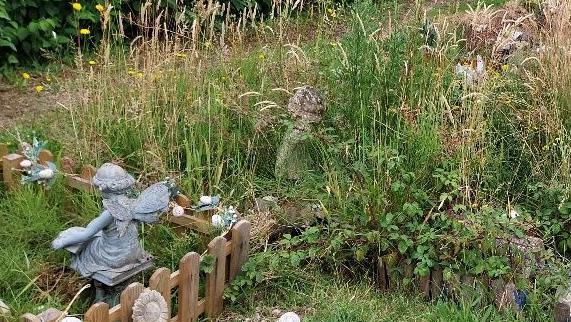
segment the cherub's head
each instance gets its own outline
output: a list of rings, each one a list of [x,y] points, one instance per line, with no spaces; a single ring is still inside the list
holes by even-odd
[[[93,185],[99,189],[104,195],[111,194],[121,194],[125,192],[131,188],[136,182],[134,178],[129,174],[121,167],[117,165],[110,163],[105,163],[97,170],[95,175],[92,180]]]

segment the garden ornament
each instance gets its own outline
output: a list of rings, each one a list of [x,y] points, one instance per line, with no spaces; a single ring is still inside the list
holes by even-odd
[[[309,139],[311,137],[312,125],[321,122],[325,108],[322,100],[316,91],[311,86],[303,86],[297,90],[295,94],[290,99],[288,103],[287,109],[294,121],[293,126],[285,136],[278,150],[275,168],[275,175],[278,177],[295,180],[300,179],[305,172],[312,168],[312,161],[310,155],[311,143]]]
[[[170,320],[168,305],[163,296],[158,291],[147,289],[142,292],[134,303],[132,316],[133,322],[165,322]]]
[[[131,272],[142,264],[152,260],[151,256],[142,249],[138,236],[138,223],[155,223],[158,219],[160,214],[168,210],[169,200],[175,193],[174,184],[168,179],[150,186],[136,197],[133,197],[133,186],[136,180],[121,167],[107,162],[99,168],[92,180],[93,185],[101,191],[103,199],[103,211],[85,227],[73,227],[63,231],[59,235],[52,243],[53,249],[60,249],[64,248],[72,253],[71,267],[83,276],[92,278],[109,286],[113,286],[126,279],[118,275]]]
[[[201,196],[199,200],[198,204],[195,205],[190,208],[196,212],[200,212],[215,209],[217,208],[220,202],[220,196]]]
[[[36,183],[45,185],[49,187],[55,182],[56,166],[53,162],[48,161],[43,164],[39,162],[40,153],[44,148],[48,141],[40,141],[34,136],[31,146],[28,142],[20,142],[23,154],[26,158],[20,162],[23,174],[21,179],[22,183]]]
[[[287,312],[280,316],[280,317],[277,322],[301,322],[301,320],[300,318],[296,313],[292,312]]]

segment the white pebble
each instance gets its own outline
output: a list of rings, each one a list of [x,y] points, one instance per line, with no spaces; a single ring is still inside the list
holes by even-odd
[[[200,202],[203,204],[210,205],[212,202],[212,198],[209,196],[201,196],[200,198]]]
[[[184,209],[183,207],[179,205],[175,205],[172,210],[172,212],[173,216],[178,217],[183,216],[184,214]]]
[[[213,226],[219,228],[223,227],[225,224],[223,219],[220,215],[216,214],[214,215],[213,215],[211,219],[212,223]]]
[[[25,159],[20,162],[20,166],[23,168],[27,168],[31,167],[32,163],[30,160]]]
[[[42,169],[38,174],[39,178],[44,179],[50,179],[54,177],[54,171],[50,169]]]
[[[279,318],[277,322],[301,322],[301,320],[299,316],[296,313],[292,312],[288,312],[286,313],[285,313]]]

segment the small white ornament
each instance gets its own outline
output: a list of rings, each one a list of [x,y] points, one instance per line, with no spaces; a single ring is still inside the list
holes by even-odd
[[[80,320],[80,319],[76,317],[71,317],[69,316],[64,318],[60,321],[63,322],[82,322],[82,320]]]
[[[38,174],[39,178],[44,179],[50,179],[54,177],[54,171],[50,169],[42,169]]]
[[[173,216],[178,217],[183,216],[184,214],[184,208],[178,204],[173,207],[172,212]]]
[[[213,215],[211,219],[212,223],[213,226],[219,228],[224,227],[225,224],[223,219],[220,215],[216,214],[214,215]]]
[[[280,317],[277,322],[301,322],[301,320],[299,316],[296,313],[292,312],[287,312]]]
[[[25,159],[20,162],[20,166],[23,168],[27,168],[31,167],[32,163],[30,160]]]
[[[201,196],[200,199],[200,201],[202,204],[209,205],[212,203],[212,198],[209,196]]]

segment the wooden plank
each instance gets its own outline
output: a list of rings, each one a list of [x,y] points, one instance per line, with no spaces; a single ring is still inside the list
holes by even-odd
[[[131,284],[122,292],[120,296],[121,312],[120,317],[121,315],[121,322],[132,322],[132,311],[134,303],[141,293],[143,292],[144,288],[143,284],[136,282]]]
[[[169,287],[172,289],[178,286],[179,284],[179,276],[180,274],[179,270],[176,271],[170,274]]]
[[[41,150],[38,156],[38,162],[41,164],[46,165],[48,161],[49,162],[54,162],[54,157],[51,151],[47,150],[43,149],[45,150]]]
[[[60,162],[61,164],[61,168],[63,173],[68,174],[73,174],[75,170],[75,163],[71,158],[67,157],[63,157]]]
[[[15,188],[19,183],[19,170],[21,169],[20,164],[21,161],[24,160],[24,156],[17,154],[9,154],[2,157],[3,169],[3,178],[5,186],[9,189]]]
[[[119,321],[121,318],[121,304],[116,305],[110,309],[109,314],[109,318],[111,322]]]
[[[80,177],[90,182],[91,184],[91,181],[96,172],[96,168],[94,166],[90,165],[84,165],[82,168],[81,172]]]
[[[555,304],[554,309],[554,321],[557,322],[567,322],[571,321],[571,303],[564,301],[560,301]]]
[[[110,322],[109,315],[109,306],[108,304],[103,302],[99,302],[91,306],[87,312],[85,314],[84,318],[84,322]]]
[[[412,264],[406,263],[404,265],[403,274],[405,279],[407,283],[404,283],[403,281],[403,285],[406,285],[410,289],[414,288],[414,269]]]
[[[67,176],[66,179],[66,183],[69,187],[82,191],[87,191],[87,192],[91,191],[95,191],[94,187],[92,185],[90,180],[87,180],[82,178],[78,176]]]
[[[34,315],[29,313],[25,313],[21,318],[21,321],[24,322],[41,322],[39,318],[38,318]],[[1,322],[1,318],[0,320]]]
[[[205,314],[210,318],[214,318],[222,312],[223,306],[223,295],[225,278],[226,260],[226,255],[224,251],[226,240],[224,237],[218,236],[211,241],[208,246],[208,254],[215,257],[214,269],[206,277]]]
[[[230,263],[229,280],[231,281],[240,273],[242,265],[247,261],[249,252],[249,246],[251,226],[249,222],[245,220],[240,220],[231,230],[232,237]],[[223,252],[227,255],[226,251]]]
[[[377,280],[380,290],[384,292],[388,290],[389,288],[389,283],[387,277],[387,272],[385,264],[383,259],[380,255],[377,259]]]
[[[421,292],[421,294],[425,299],[429,299],[430,297],[430,278],[431,274],[430,272],[425,276],[418,276],[419,288]]]
[[[431,277],[431,296],[432,300],[438,299],[442,294],[443,288],[443,272],[441,268],[440,267],[436,267],[432,272]]]
[[[180,321],[197,321],[198,316],[197,309],[198,300],[199,282],[200,254],[192,252],[187,254],[180,260],[179,267],[179,303],[178,316]]]
[[[203,233],[209,233],[211,229],[211,225],[208,221],[188,215],[184,215],[179,217],[172,216],[168,216],[167,219],[170,223],[183,227],[197,230]]]
[[[171,308],[171,289],[169,284],[170,282],[170,270],[167,268],[161,267],[154,272],[151,277],[149,281],[149,288],[157,291],[163,296],[167,304],[168,310],[168,315],[170,318]]]

